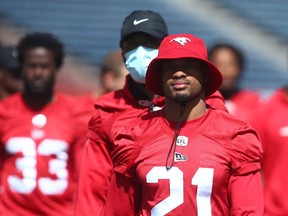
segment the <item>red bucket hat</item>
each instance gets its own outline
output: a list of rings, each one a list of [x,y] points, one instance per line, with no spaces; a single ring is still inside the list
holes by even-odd
[[[220,72],[214,64],[208,60],[207,55],[207,49],[203,40],[198,38],[191,34],[178,34],[176,35],[170,35],[164,38],[159,48],[158,56],[152,60],[147,70],[145,83],[148,89],[154,93],[158,95],[164,96],[163,89],[161,85],[161,80],[159,68],[159,63],[163,60],[169,59],[190,58],[197,59],[203,61],[208,67],[208,71],[205,86],[205,92],[206,96],[213,94],[220,86],[222,82],[222,76]]]

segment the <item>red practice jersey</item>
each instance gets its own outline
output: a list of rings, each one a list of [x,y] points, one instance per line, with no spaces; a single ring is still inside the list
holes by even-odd
[[[11,216],[40,216],[38,215],[68,216],[73,215],[73,202],[75,197],[77,178],[79,168],[81,152],[85,142],[85,137],[87,129],[87,124],[83,120],[84,111],[77,107],[77,100],[57,92],[53,101],[42,109],[37,111],[30,108],[24,101],[21,94],[15,94],[0,102],[0,137],[2,157],[1,160],[1,190],[0,215]]]
[[[105,215],[201,215],[205,216],[214,215],[226,216],[231,215],[262,215],[263,211],[262,188],[260,174],[260,164],[262,156],[261,145],[256,132],[247,123],[237,120],[227,113],[223,111],[209,109],[205,115],[197,119],[186,122],[182,126],[176,142],[172,144],[176,123],[167,121],[164,117],[162,110],[127,124],[115,138],[112,154],[115,172],[110,185],[105,207]],[[167,159],[171,145],[173,145],[170,157]],[[174,163],[170,160],[174,158]]]
[[[100,215],[102,211],[105,201],[109,183],[113,170],[112,162],[110,156],[110,152],[113,144],[112,139],[115,134],[122,127],[130,121],[136,118],[146,114],[154,110],[160,109],[163,105],[163,98],[159,98],[153,101],[142,100],[138,100],[133,96],[128,87],[128,81],[123,89],[105,94],[96,99],[95,106],[95,112],[89,123],[86,143],[84,149],[79,179],[77,196],[75,204],[75,214],[81,216]]]
[[[129,88],[129,80],[132,78],[128,75],[123,89],[105,94],[98,98],[95,103],[95,112],[89,123],[89,126],[80,173],[75,210],[77,216],[101,215],[101,214],[105,201],[109,183],[113,172],[113,167],[110,155],[113,144],[113,138],[120,129],[129,122],[153,111],[161,109],[164,103],[164,98],[160,97],[152,101],[144,100],[137,100],[132,94]],[[224,104],[224,100],[222,96],[218,91],[207,99],[207,103],[212,107],[226,110]]]
[[[288,96],[284,89],[281,89],[277,91],[257,109],[251,121],[252,126],[256,129],[260,136],[264,151],[263,164],[264,193],[265,215],[269,216],[272,215],[288,215],[288,175],[287,171],[288,157],[287,159],[288,151]]]
[[[241,90],[230,98],[231,99],[225,100],[225,105],[230,113],[235,117],[242,120],[247,121],[250,119],[251,115],[260,102],[260,95],[256,92],[248,90]]]

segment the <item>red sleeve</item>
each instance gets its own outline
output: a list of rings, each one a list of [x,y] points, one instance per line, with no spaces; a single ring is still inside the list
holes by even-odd
[[[231,176],[230,179],[228,188],[229,196],[231,204],[230,215],[237,216],[247,215],[252,216],[262,216],[264,210],[263,197],[261,179],[260,172],[259,171],[245,175],[239,176]]]
[[[131,167],[129,166],[133,166],[136,154],[133,154],[134,151],[136,146],[134,143],[134,139],[133,136],[129,135],[127,131],[124,126],[119,134],[117,134],[114,140],[114,149],[111,154],[115,171],[124,175],[128,175],[129,177],[129,172],[127,172]]]
[[[88,128],[88,122],[92,115],[94,110],[92,102],[88,103],[78,99],[75,99],[77,103],[73,103],[76,105],[73,108],[73,119],[76,123],[76,127],[77,139],[74,144],[70,154],[73,158],[73,165],[72,170],[76,170],[75,177],[78,180],[83,151],[86,140],[86,136]]]
[[[114,175],[113,175],[109,185],[108,193],[105,205],[104,215],[110,216],[113,215],[138,215],[138,211],[140,210],[141,200],[141,186],[136,177],[134,163],[135,159],[141,150],[142,148],[136,145],[135,142],[134,136],[129,134],[129,124],[123,127],[118,134],[114,137],[114,147],[111,156],[113,161],[114,169]]]
[[[247,124],[245,124],[240,128],[233,134],[232,139],[225,147],[231,159],[232,175],[244,175],[244,174],[260,170],[261,169],[261,165],[263,154],[263,152],[259,137],[256,131],[252,127]]]
[[[138,211],[140,208],[141,201],[140,198],[141,197],[140,192],[140,186],[135,177],[129,177],[116,172],[115,172],[112,178],[110,183],[107,197],[104,210],[102,215],[109,216],[113,215],[115,216],[119,215],[123,216],[125,215],[129,216],[134,215],[138,215]]]
[[[113,150],[111,153],[111,157],[113,162],[114,170],[115,172],[120,173],[124,175],[130,176],[130,170],[134,170],[134,163],[136,159],[140,153],[143,147],[141,144],[139,146],[135,140],[137,136],[138,138],[137,129],[136,129],[141,120],[137,119],[133,120],[135,121],[130,122],[123,127],[121,129],[115,137],[114,136]],[[140,130],[140,133],[142,133],[142,130]]]
[[[103,140],[98,134],[101,133],[100,129],[97,125],[98,119],[94,116],[89,123],[89,129],[87,134],[87,138],[83,152],[79,178],[78,184],[77,195],[75,205],[75,215],[84,216],[96,215],[100,215],[102,211],[106,197],[108,186],[112,173],[112,164],[107,146],[107,144]]]

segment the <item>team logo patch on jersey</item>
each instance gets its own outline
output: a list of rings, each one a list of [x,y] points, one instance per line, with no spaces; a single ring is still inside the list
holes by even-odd
[[[174,156],[174,160],[177,162],[182,161],[186,161],[188,159],[187,156],[181,154],[177,152],[175,152]]]
[[[178,136],[176,141],[176,145],[179,146],[187,146],[188,144],[188,137],[184,136]]]

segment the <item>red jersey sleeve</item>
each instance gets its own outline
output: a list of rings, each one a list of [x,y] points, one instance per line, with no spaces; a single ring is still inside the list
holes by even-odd
[[[231,159],[232,175],[242,175],[262,169],[261,168],[261,162],[263,153],[259,137],[256,131],[249,125],[245,123],[245,124],[234,133],[231,138],[231,142],[226,144],[225,148],[227,152]]]
[[[75,215],[83,216],[94,215],[99,215],[103,208],[108,188],[108,184],[110,180],[112,173],[112,164],[107,146],[103,139],[99,134],[101,134],[101,119],[99,113],[96,112],[89,122],[89,128],[87,133],[87,137],[85,145],[83,152],[78,185],[77,194],[75,205]]]
[[[119,134],[115,137],[114,145],[114,150],[111,155],[114,163],[114,170],[119,173],[130,176],[128,171],[127,173],[127,168],[129,168],[129,165],[132,165],[134,161],[137,156],[134,152],[135,152],[136,145],[135,145],[133,136],[129,134],[125,128],[123,128]],[[135,157],[132,156],[135,155]]]
[[[143,147],[143,145],[135,140],[139,137],[143,132],[140,125],[145,117],[144,115],[140,120],[140,118],[130,122],[123,127],[121,129],[114,137],[113,150],[111,153],[111,157],[113,162],[114,167],[114,171],[120,173],[124,175],[130,176],[130,171],[134,169],[134,163],[136,159],[141,151]],[[163,111],[158,111],[160,112],[155,112],[148,115],[146,116],[151,116],[148,118],[153,118],[153,116],[157,116],[158,113]]]
[[[114,215],[140,215],[141,197],[141,186],[139,181],[136,175],[134,162],[137,157],[142,149],[135,141],[138,132],[137,127],[139,119],[135,119],[137,120],[130,122],[123,127],[114,137],[113,150],[111,153],[111,157],[113,162],[114,168],[114,173],[110,182],[106,201],[104,210],[103,215],[107,216]]]
[[[101,214],[105,216],[118,215],[139,215],[138,211],[140,211],[141,199],[140,186],[138,181],[136,177],[123,175],[117,172],[116,171],[112,177],[110,184],[104,210]]]
[[[262,185],[260,184],[261,180],[260,171],[241,176],[231,176],[230,179],[228,189],[229,197],[230,203],[231,201],[230,215],[236,216],[249,215],[258,216],[262,216],[264,208],[263,200]]]

